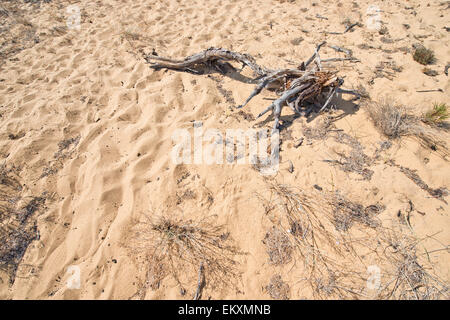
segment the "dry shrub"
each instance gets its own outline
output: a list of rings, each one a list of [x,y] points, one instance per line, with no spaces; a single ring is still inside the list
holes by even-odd
[[[289,263],[291,261],[293,248],[288,236],[283,230],[274,226],[269,232],[267,232],[263,242],[266,246],[266,250],[269,257],[269,263],[276,265],[281,265]]]
[[[426,112],[423,116],[422,120],[426,123],[431,125],[435,125],[441,127],[443,127],[446,123],[450,116],[449,107],[444,103],[435,103],[432,109]]]
[[[159,289],[161,282],[167,275],[167,271],[165,268],[164,262],[160,260],[162,257],[157,256],[153,256],[149,262],[149,266],[146,277],[146,283],[144,287],[149,287],[153,290],[155,290]]]
[[[325,208],[316,203],[314,198],[297,188],[275,183],[269,183],[269,189],[271,193],[277,209],[274,210],[274,214],[273,221],[279,224],[281,229],[289,230],[289,234],[292,241],[292,245],[296,248],[304,259],[305,264],[312,268],[318,257],[325,259],[319,249],[319,243],[333,243],[332,234],[326,227],[322,220],[327,213]]]
[[[359,299],[368,297],[365,292],[366,277],[363,271],[353,271],[358,269],[354,266],[349,265],[340,269],[336,267],[328,269],[324,269],[320,274],[319,271],[313,281],[314,297],[318,299]]]
[[[431,262],[421,258],[426,254],[419,254],[418,246],[422,240],[418,239],[411,234],[410,230],[397,223],[393,229],[380,225],[376,227],[377,234],[363,243],[368,249],[369,256],[372,256],[370,265],[379,266],[380,274],[380,284],[379,288],[369,289],[366,285],[369,276],[360,265],[359,260],[365,258],[361,254],[355,259],[350,260],[339,269],[333,264],[329,264],[320,272],[314,274],[312,287],[316,298],[324,299],[335,298],[343,299],[354,298],[366,298],[402,300],[432,300],[449,298],[449,285],[435,274]],[[346,246],[352,246],[350,242]]]
[[[400,230],[385,228],[381,230],[378,240],[384,247],[383,253],[386,260],[386,265],[389,269],[383,276],[388,279],[386,284],[379,291],[379,298],[384,299],[411,300],[424,300],[449,299],[449,289],[448,284],[429,272],[432,268],[431,263],[425,268],[425,262],[420,262],[417,247],[421,241]]]
[[[281,300],[288,300],[289,298],[290,292],[290,288],[288,284],[282,280],[281,276],[279,275],[273,275],[271,279],[269,284],[265,287],[266,290],[269,294],[272,299]]]
[[[439,73],[435,70],[434,70],[426,67],[422,69],[422,72],[426,75],[430,76],[431,77],[437,76]]]
[[[446,147],[445,139],[439,131],[434,128],[429,126],[425,126],[419,117],[415,116],[408,112],[407,108],[395,105],[395,104],[386,100],[386,101],[379,103],[371,103],[367,105],[367,110],[376,127],[386,136],[393,139],[399,138],[403,136],[408,136],[419,140],[422,146],[426,147],[438,152],[441,156],[445,157],[448,155],[448,151]]]
[[[434,63],[436,59],[433,51],[422,46],[420,46],[414,51],[413,58],[414,60],[423,65],[426,65]]]
[[[415,117],[408,115],[405,108],[394,105],[388,102],[384,102],[382,103],[376,103],[369,105],[368,110],[369,114],[375,125],[384,135],[390,138],[398,138],[402,136],[409,135],[410,133],[412,123],[416,121]]]
[[[376,219],[376,215],[377,215],[384,210],[384,206],[380,205],[381,204],[370,205],[366,207],[358,203],[350,201],[340,194],[336,192],[331,198],[331,203],[333,207],[333,220],[336,230],[343,231],[348,231],[355,221],[373,229],[381,225],[380,221]]]
[[[282,230],[290,229],[285,235],[289,238],[289,243],[293,246],[292,257],[295,261],[299,258],[303,263],[301,283],[307,283],[298,290],[311,290],[305,294],[311,294],[316,299],[366,299],[370,298],[387,299],[425,299],[448,298],[448,286],[437,277],[431,274],[432,264],[425,266],[420,261],[417,246],[420,241],[410,235],[410,229],[398,224],[399,231],[385,227],[376,216],[385,208],[380,203],[366,206],[350,200],[339,194],[313,190],[309,193],[284,185],[280,185],[272,180],[267,180],[271,196],[263,204],[271,221]],[[382,284],[375,292],[367,286],[369,266],[376,264],[382,271]],[[277,282],[282,278],[276,278],[273,283]],[[280,286],[272,285],[274,289]]]
[[[161,281],[167,276],[171,276],[177,281],[183,293],[185,287],[182,281],[194,279],[200,264],[204,265],[205,278],[212,286],[229,286],[238,279],[237,264],[233,257],[241,252],[233,245],[228,233],[224,232],[223,226],[214,224],[211,220],[215,216],[210,216],[199,219],[185,219],[169,214],[151,218],[147,217],[135,227],[135,238],[140,246],[138,249],[144,252],[150,265],[147,275],[146,286],[156,290],[159,286]]]
[[[0,168],[0,269],[6,272],[9,277],[10,284],[14,283],[19,265],[27,249],[31,242],[38,239],[39,235],[34,214],[44,203],[45,199],[41,197],[24,197],[24,189],[15,168],[7,168],[3,164]]]
[[[364,148],[357,139],[343,132],[337,132],[335,136],[335,140],[340,143],[347,145],[351,148],[349,153],[345,153],[334,151],[341,158],[338,160],[326,160],[326,161],[339,166],[339,168],[345,172],[353,172],[358,174],[362,176],[365,180],[370,180],[374,172],[368,168],[373,163],[373,159],[366,155],[364,151]]]
[[[337,152],[336,153],[341,159],[332,162],[338,165],[340,169],[346,172],[354,172],[362,176],[366,180],[370,180],[374,172],[368,168],[372,161],[368,156],[364,154],[361,149],[352,149],[348,154]]]
[[[329,271],[328,275],[323,275],[323,277],[315,279],[315,286],[316,294],[321,295],[329,296],[335,293],[337,288],[337,281],[335,274],[331,271]]]
[[[292,257],[295,262],[301,260],[303,267],[301,282],[305,282],[308,286],[302,286],[302,290],[309,287],[315,298],[331,298],[323,294],[324,290],[320,289],[324,283],[328,283],[324,276],[330,274],[335,274],[338,281],[331,297],[336,298],[357,298],[359,293],[358,287],[363,287],[364,277],[360,275],[366,271],[357,270],[356,264],[360,263],[354,256],[353,242],[346,242],[345,237],[336,232],[333,222],[331,203],[324,193],[316,192],[307,193],[297,188],[279,184],[273,181],[265,180],[268,184],[270,195],[269,200],[263,201],[266,213],[277,228],[273,228],[271,232],[278,229],[283,235],[278,237],[284,239],[285,235],[288,239],[282,241],[278,240],[278,245],[273,245],[276,249],[284,247],[279,243],[292,246]],[[271,254],[279,252],[268,249],[269,259]],[[289,230],[285,234],[282,230]],[[265,238],[266,243],[270,235]],[[261,195],[259,199],[265,199]]]

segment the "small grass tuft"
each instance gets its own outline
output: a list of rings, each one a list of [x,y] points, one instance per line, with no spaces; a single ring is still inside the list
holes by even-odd
[[[431,273],[432,269],[424,265],[421,261],[417,248],[421,241],[398,230],[384,229],[377,239],[386,246],[383,253],[388,263],[387,270],[383,275],[385,279],[386,286],[380,290],[380,299],[411,300],[426,300],[449,299],[449,285],[435,275]]]
[[[424,114],[423,118],[423,122],[434,125],[441,125],[448,120],[450,116],[449,107],[444,103],[434,103],[433,108]]]
[[[449,154],[446,144],[446,138],[442,136],[442,132],[433,127],[424,125],[424,119],[414,115],[408,112],[408,109],[402,106],[398,106],[391,102],[386,100],[385,102],[377,103],[371,103],[367,105],[367,110],[376,127],[387,137],[393,139],[399,138],[403,136],[408,136],[418,140],[421,145],[434,151],[437,151],[442,157],[446,158]],[[445,107],[439,107],[437,114],[445,117]]]
[[[435,56],[433,51],[422,46],[420,46],[414,51],[413,58],[414,60],[423,65],[428,65],[434,63],[436,60]]]

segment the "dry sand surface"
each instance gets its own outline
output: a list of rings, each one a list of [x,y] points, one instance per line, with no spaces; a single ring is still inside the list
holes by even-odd
[[[450,171],[445,146],[431,147],[413,135],[390,139],[377,129],[367,110],[371,102],[394,101],[419,117],[436,103],[450,104],[450,81],[443,68],[450,63],[450,1],[380,1],[170,0],[38,1],[1,1],[0,8],[0,118],[1,212],[0,299],[192,299],[196,291],[200,264],[201,299],[356,299],[389,299],[448,298],[450,225],[449,208]],[[170,70],[152,70],[142,56],[155,51],[159,56],[182,58],[213,46],[251,54],[259,64],[272,68],[293,68],[313,54],[315,46],[325,39],[328,43],[320,50],[322,59],[346,56],[329,46],[346,47],[359,60],[333,63],[345,79],[344,88],[367,92],[362,101],[345,94],[334,100],[335,110],[307,117],[297,117],[286,107],[282,114],[280,164],[277,176],[265,177],[252,164],[174,164],[170,156],[173,146],[172,135],[178,128],[192,130],[194,121],[203,121],[203,129],[215,128],[224,133],[228,129],[271,128],[273,121],[269,116],[254,119],[277,95],[266,89],[240,111],[233,108],[247,98],[255,86],[216,72],[200,75]],[[423,74],[424,66],[413,60],[413,51],[420,44],[434,51],[436,59],[428,68],[437,72],[434,76]],[[74,3],[81,9],[81,29],[67,28],[67,7]],[[370,28],[368,6],[377,5],[382,28]],[[446,127],[432,128],[443,143],[450,143]],[[379,271],[380,290],[366,283],[371,277]],[[350,22],[361,22],[345,34],[328,33],[343,32]],[[74,288],[73,276],[80,270],[80,288]],[[248,67],[241,74],[252,77]]]

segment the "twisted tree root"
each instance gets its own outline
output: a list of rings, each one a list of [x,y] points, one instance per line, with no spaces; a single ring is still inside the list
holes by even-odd
[[[253,71],[256,76],[253,80],[256,86],[247,99],[236,108],[243,108],[257,95],[264,89],[270,87],[276,90],[280,97],[259,114],[258,118],[271,111],[274,118],[273,131],[277,130],[282,109],[285,105],[289,106],[294,112],[301,115],[310,113],[313,107],[318,105],[318,101],[322,93],[327,92],[324,103],[320,106],[319,113],[326,109],[334,96],[338,93],[352,94],[360,97],[357,92],[341,89],[344,80],[336,76],[337,70],[323,70],[322,64],[326,62],[349,60],[358,60],[354,58],[334,58],[321,60],[319,50],[326,42],[324,41],[317,46],[313,54],[307,61],[302,63],[295,69],[271,69],[258,65],[251,55],[234,52],[220,48],[210,48],[199,53],[189,56],[182,60],[175,60],[152,55],[144,55],[145,59],[152,69],[159,70],[164,68],[200,74],[209,69],[213,69],[225,74],[227,66],[233,68],[227,61],[233,61],[241,63],[243,68],[247,66]],[[309,106],[306,111],[301,109],[305,106]]]

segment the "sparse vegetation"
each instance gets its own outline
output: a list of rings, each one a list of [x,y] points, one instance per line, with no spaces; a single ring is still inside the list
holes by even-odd
[[[69,27],[77,15],[62,3],[49,0],[0,1],[0,118],[1,128],[0,158],[9,164],[0,167],[0,297],[6,299],[128,298],[137,296],[143,299],[323,299],[449,299],[448,243],[448,173],[445,160],[436,157],[436,152],[447,155],[449,101],[445,96],[448,65],[442,45],[448,37],[440,22],[430,27],[427,22],[450,8],[450,0],[427,8],[414,2],[367,13],[366,5],[349,2],[325,3],[277,4],[254,1],[245,3],[179,3],[179,10],[168,16],[164,4],[149,2],[80,2],[82,29]],[[250,128],[266,130],[271,122],[279,144],[268,153],[279,156],[280,167],[275,176],[264,175],[266,140],[248,137],[209,142],[207,133]],[[194,163],[177,164],[169,159],[175,145],[171,133],[188,130],[189,152],[194,154]],[[416,102],[437,98],[417,109],[390,101],[378,103],[369,100],[389,90],[400,99]],[[234,151],[223,165],[209,165],[205,159],[210,146]],[[82,290],[67,290],[66,281],[72,277],[65,268],[71,264],[82,266]],[[58,192],[57,203],[41,217],[49,198],[34,191]],[[378,288],[369,286],[372,267],[381,272]],[[435,45],[436,52],[410,43],[415,40]],[[360,114],[357,99],[368,105],[366,119]],[[161,205],[156,213],[140,214],[151,204]],[[259,151],[251,166],[239,165]],[[258,95],[249,109],[238,109]],[[144,68],[141,55],[154,69]],[[204,123],[203,131],[194,124],[196,119]],[[236,17],[244,6],[245,20]],[[244,258],[237,244],[250,253]],[[270,64],[271,69],[257,64],[257,60]],[[255,190],[260,192],[256,201],[250,197]],[[172,54],[181,55],[180,59],[163,58]],[[411,63],[418,79],[411,79]],[[123,244],[134,250],[127,256]],[[199,24],[215,25],[211,28],[199,28]],[[299,60],[310,49],[309,59]],[[225,48],[206,48],[217,44]],[[372,120],[380,134],[369,124]]]
[[[425,67],[422,71],[424,74],[429,76],[433,77],[438,75],[438,72],[432,69]]]
[[[432,265],[421,264],[416,246],[421,242],[411,236],[403,221],[395,225],[400,229],[395,231],[385,226],[375,217],[384,210],[383,204],[363,205],[349,200],[339,193],[317,192],[306,193],[296,189],[270,182],[271,200],[275,205],[268,209],[268,203],[263,204],[272,222],[282,225],[289,221],[291,226],[287,235],[294,248],[291,254],[298,252],[305,267],[301,281],[307,282],[315,299],[353,299],[366,298],[389,299],[445,299],[448,295],[448,286],[442,281],[431,273]],[[285,286],[280,275],[274,275],[266,289],[273,299],[283,299],[291,289]],[[375,291],[367,287],[367,265],[374,262],[381,267],[383,280]],[[338,233],[330,231],[333,227]],[[306,287],[301,286],[301,291]]]
[[[354,222],[357,222],[371,228],[375,228],[380,225],[380,221],[377,220],[376,217],[380,212],[384,210],[384,206],[378,204],[374,205],[370,205],[366,207],[358,203],[350,201],[337,192],[332,198],[331,196],[331,202],[333,206],[333,220],[336,230],[343,231],[348,231]]]
[[[312,267],[314,262],[321,253],[318,247],[318,242],[332,242],[332,235],[322,222],[319,216],[319,212],[323,214],[325,211],[314,205],[314,200],[301,190],[284,185],[274,183],[270,183],[269,186],[273,201],[275,202],[276,208],[272,213],[271,219],[285,230],[289,230],[290,237],[293,247],[297,249],[304,260],[305,265]]]
[[[382,276],[388,278],[386,285],[380,289],[379,299],[416,300],[434,300],[443,298],[448,299],[449,286],[436,276],[431,274],[424,265],[420,263],[417,251],[417,247],[421,240],[416,239],[399,230],[384,228],[378,237],[378,241],[387,245],[383,251],[389,270]]]
[[[330,130],[334,128],[334,125],[332,117],[328,116],[325,117],[320,119],[319,120],[315,127],[304,126],[303,131],[303,135],[308,139],[313,140],[317,140],[326,138]]]
[[[340,143],[344,144],[350,147],[352,149],[347,154],[342,152],[334,151],[340,158],[339,160],[324,160],[340,167],[339,168],[345,172],[352,172],[356,173],[360,175],[366,180],[370,180],[374,172],[368,168],[372,164],[373,160],[368,156],[364,152],[364,148],[357,139],[343,132],[338,132],[335,136],[335,140]]]
[[[377,128],[385,135],[390,138],[398,138],[401,136],[408,135],[410,132],[410,128],[411,122],[414,122],[416,120],[412,116],[407,114],[405,108],[399,107],[388,102],[377,104],[371,104],[367,110],[368,110],[370,116]]]
[[[428,65],[434,63],[436,59],[433,51],[422,46],[420,46],[414,51],[413,58],[414,60],[423,65]]]
[[[186,290],[184,282],[194,279],[196,275],[200,265],[204,264],[204,271],[206,280],[215,286],[228,286],[238,278],[237,265],[233,257],[240,253],[232,243],[228,233],[224,232],[223,227],[214,225],[211,221],[212,216],[199,219],[188,220],[168,214],[155,218],[148,218],[137,225],[136,239],[140,245],[140,250],[144,251],[150,264],[146,282],[149,287],[153,289],[158,288],[161,281],[167,276],[173,276],[182,291]]]
[[[336,128],[334,124],[334,119],[328,115],[328,117],[319,121],[314,128],[306,127],[303,129],[303,133],[306,138],[313,140],[318,140],[325,139],[332,134],[336,142],[349,146],[351,149],[348,153],[336,151],[334,152],[339,156],[339,160],[323,160],[337,166],[342,170],[346,172],[353,172],[359,174],[366,180],[370,180],[374,172],[368,168],[372,164],[373,160],[364,153],[364,148],[356,138],[349,135]]]
[[[424,114],[423,119],[425,123],[434,125],[441,126],[448,120],[450,116],[449,107],[444,103],[434,103],[433,108]]]
[[[419,187],[433,197],[439,199],[443,200],[443,196],[444,197],[448,195],[448,191],[446,188],[442,187],[435,189],[432,188],[427,185],[420,177],[415,171],[397,164],[392,160],[387,163],[398,168],[399,168],[402,173],[412,181]]]
[[[122,37],[127,40],[129,41],[131,40],[136,41],[140,39],[141,37],[142,36],[138,33],[130,31],[127,30],[122,33]]]
[[[386,136],[393,139],[399,138],[403,136],[408,136],[417,139],[425,147],[437,151],[440,155],[444,157],[448,156],[448,151],[446,147],[445,138],[442,137],[442,134],[433,128],[425,126],[422,122],[419,117],[413,115],[408,112],[407,108],[400,106],[398,106],[391,102],[386,101],[379,103],[369,103],[367,106],[367,110],[376,127]]]
[[[306,282],[316,298],[324,298],[323,292],[317,288],[325,282],[324,275],[330,272],[339,276],[338,288],[333,294],[340,298],[357,297],[353,286],[363,279],[356,270],[355,266],[346,269],[353,270],[346,274],[345,260],[341,265],[336,258],[346,260],[351,257],[353,253],[346,244],[336,245],[337,241],[343,240],[336,234],[332,219],[332,207],[330,203],[322,194],[317,192],[307,193],[301,190],[269,181],[270,201],[265,201],[264,205],[268,217],[276,226],[283,230],[289,230],[285,234],[293,248],[292,255],[295,263],[300,259],[304,269],[301,281]],[[283,247],[278,244],[278,248]]]
[[[265,288],[268,293],[272,299],[281,300],[288,300],[289,298],[290,292],[290,288],[288,284],[282,280],[282,279],[280,275],[275,275],[271,278],[270,282]]]
[[[3,270],[9,277],[9,283],[13,284],[15,280],[19,265],[27,249],[31,242],[38,239],[39,235],[34,215],[46,200],[42,197],[26,197],[23,195],[24,189],[15,168],[7,168],[4,164],[0,168],[0,270]]]

